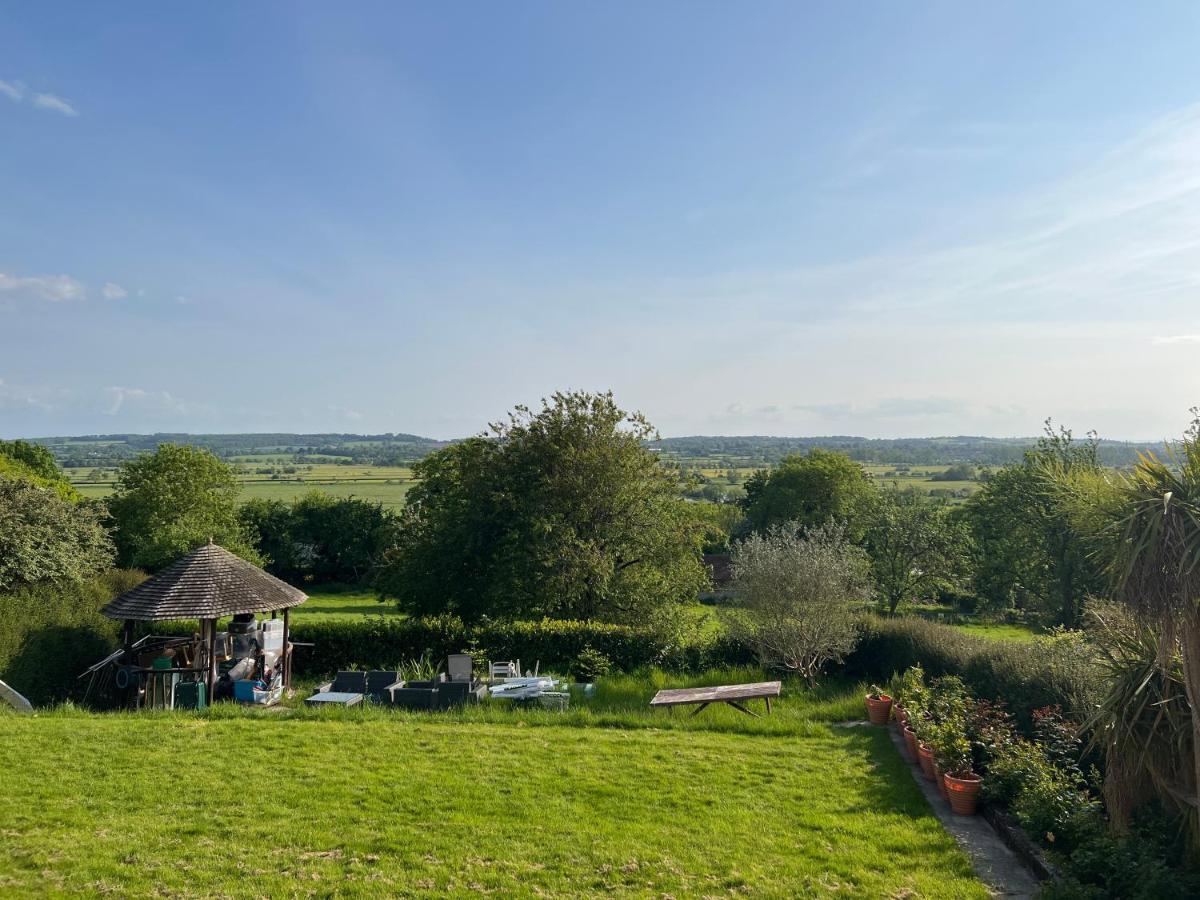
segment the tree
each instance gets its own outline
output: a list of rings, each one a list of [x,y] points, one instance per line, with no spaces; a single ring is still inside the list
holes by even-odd
[[[116,527],[116,540],[120,565],[154,569],[162,567],[211,539],[236,554],[257,563],[261,561],[238,518],[236,502],[238,486],[231,468],[207,450],[191,446],[163,443],[153,452],[122,463],[109,504],[110,515]]]
[[[856,643],[855,605],[871,598],[864,552],[848,540],[845,525],[828,523],[799,534],[797,523],[784,523],[753,533],[735,547],[732,555],[733,587],[741,605],[728,614],[729,630],[754,648],[763,666],[795,672],[813,684],[826,664],[840,662]]]
[[[0,478],[0,591],[7,591],[18,586],[45,581],[80,580],[109,567],[113,560],[113,544],[101,521],[101,510],[92,503],[74,503],[62,498],[54,491],[23,480]]]
[[[398,517],[380,504],[354,498],[337,498],[314,490],[288,503],[278,500],[254,499],[242,505],[239,518],[267,560],[266,569],[284,580],[322,582],[363,583],[372,576],[384,553],[394,543]]]
[[[832,519],[847,523],[851,535],[857,537],[861,531],[860,514],[874,491],[873,485],[861,466],[842,453],[815,448],[803,455],[795,454],[785,457],[774,469],[756,471],[745,482],[746,497],[741,501],[750,525],[757,530],[765,530],[784,522],[794,522],[802,529],[816,527]]]
[[[1171,449],[1166,463],[1150,453],[1142,456],[1130,475],[1119,479],[1117,496],[1109,509],[1107,533],[1107,568],[1113,596],[1163,633],[1168,647],[1179,646],[1184,686],[1191,713],[1191,761],[1194,787],[1200,787],[1200,666],[1200,413],[1193,409],[1194,420],[1177,447]],[[1186,799],[1195,821],[1198,801],[1194,791]],[[1200,849],[1200,830],[1193,829],[1193,839]]]
[[[977,550],[975,573],[976,591],[984,605],[996,611],[1018,608],[1039,614],[1052,621],[1072,627],[1079,625],[1086,596],[1102,589],[1105,582],[1098,563],[1090,556],[1087,535],[1079,529],[1074,512],[1075,501],[1071,483],[1102,475],[1095,436],[1078,442],[1066,428],[1055,431],[1047,420],[1045,433],[1021,464],[1000,468],[966,504],[965,512]]]
[[[638,622],[667,603],[694,599],[708,582],[699,554],[706,530],[680,498],[681,478],[643,445],[655,433],[642,414],[621,411],[610,394],[557,393],[537,411],[518,406],[505,423],[493,424],[485,433],[431,453],[414,467],[415,485],[408,493],[397,545],[388,553],[376,584],[383,594],[397,598],[402,609],[415,613],[454,612],[467,617],[569,617]]]
[[[882,490],[871,510],[865,541],[878,594],[892,616],[901,602],[918,599],[940,589],[955,589],[964,581],[969,571],[969,536],[964,522],[953,517],[947,504],[928,499],[913,491]]]
[[[23,480],[44,487],[51,488],[62,498],[75,501],[80,500],[80,496],[59,467],[52,453],[46,447],[21,440],[8,441],[0,440],[0,477]]]

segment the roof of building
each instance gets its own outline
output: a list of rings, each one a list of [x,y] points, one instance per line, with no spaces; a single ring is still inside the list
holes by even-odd
[[[110,618],[139,620],[208,619],[243,613],[265,612],[297,606],[307,599],[306,594],[224,549],[210,542],[185,556],[133,589],[119,596],[103,608],[102,612]]]

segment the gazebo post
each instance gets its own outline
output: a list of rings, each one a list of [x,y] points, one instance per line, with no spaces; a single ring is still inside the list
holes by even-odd
[[[213,702],[217,680],[216,642],[217,638],[217,619],[206,620],[208,624],[206,641],[208,648],[208,669],[206,679],[206,700],[209,704]]]
[[[291,656],[289,646],[290,608],[285,607],[283,611],[283,633],[282,656],[283,678],[284,690],[290,692],[291,688]]]

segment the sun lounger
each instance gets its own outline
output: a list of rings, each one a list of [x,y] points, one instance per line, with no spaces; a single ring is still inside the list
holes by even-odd
[[[340,671],[332,681],[319,686],[312,697],[307,698],[306,702],[317,705],[324,704],[331,704],[349,706],[361,703],[367,692],[367,673],[359,671]]]

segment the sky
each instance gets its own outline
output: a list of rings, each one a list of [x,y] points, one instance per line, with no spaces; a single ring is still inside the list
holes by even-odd
[[[663,434],[1035,435],[1045,418],[1110,438],[1155,439],[1181,434],[1200,393],[1200,4],[1056,3],[481,3],[43,3],[0,6],[0,437],[136,432],[408,432],[446,439],[475,433],[510,408],[562,389],[612,390],[622,407],[642,410]]]

